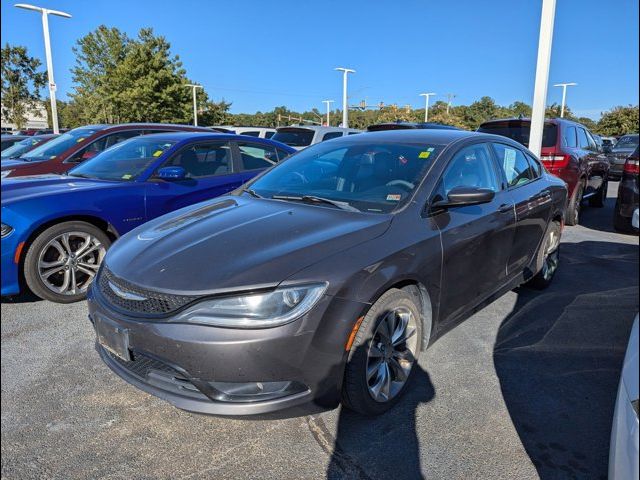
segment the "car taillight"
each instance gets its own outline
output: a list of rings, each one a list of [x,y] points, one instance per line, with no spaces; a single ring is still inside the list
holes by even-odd
[[[626,173],[635,174],[639,174],[640,172],[640,164],[639,160],[635,159],[628,158],[625,163],[624,166],[624,172]]]
[[[548,155],[541,155],[540,158],[543,163],[545,163],[545,166],[559,168],[567,166],[570,160],[570,155],[554,154]]]

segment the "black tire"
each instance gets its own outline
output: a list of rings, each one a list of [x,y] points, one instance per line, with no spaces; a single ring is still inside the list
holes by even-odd
[[[552,282],[559,265],[559,259],[561,227],[560,223],[554,221],[550,223],[542,243],[538,252],[537,265],[541,265],[540,271],[531,279],[527,282],[526,286],[539,290],[546,289]],[[549,245],[553,240],[556,244],[552,251],[548,251]],[[554,241],[552,235],[556,236]]]
[[[614,210],[614,214],[613,225],[615,230],[624,233],[633,233],[634,231],[632,226],[631,219],[620,215],[620,210],[618,202],[616,200],[616,204]]]
[[[27,285],[34,294],[43,299],[58,303],[71,303],[83,300],[86,296],[86,289],[76,294],[68,294],[56,293],[45,284],[40,275],[38,267],[38,262],[43,251],[51,241],[66,233],[73,232],[81,232],[92,236],[104,247],[105,251],[110,247],[111,241],[106,233],[94,225],[80,221],[70,221],[51,226],[38,235],[29,246],[23,263],[24,277]],[[91,263],[96,265],[99,264],[95,260]],[[66,270],[70,270],[67,266]]]
[[[602,184],[600,188],[595,195],[589,198],[589,205],[592,207],[601,208],[605,206],[607,196],[608,186],[608,181],[609,180],[605,179]]]
[[[411,381],[422,345],[423,322],[420,306],[420,300],[406,289],[391,289],[383,294],[371,307],[360,325],[349,353],[345,371],[342,392],[342,404],[346,407],[363,415],[369,416],[381,414],[393,407],[402,395]],[[417,339],[416,351],[414,360],[407,378],[398,393],[387,401],[381,402],[375,400],[370,392],[367,377],[368,354],[377,329],[389,312],[399,309],[408,309],[415,317],[416,333],[412,336]]]
[[[581,180],[576,187],[571,198],[567,207],[567,209],[565,221],[566,225],[573,226],[578,225],[580,218],[580,213],[582,204],[582,200],[584,191],[584,184]]]

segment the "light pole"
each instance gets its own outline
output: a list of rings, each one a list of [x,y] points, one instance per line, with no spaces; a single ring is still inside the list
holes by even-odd
[[[561,109],[560,118],[563,118],[564,116],[565,107],[566,103],[566,95],[567,87],[570,86],[575,86],[578,84],[574,82],[570,82],[568,83],[564,83],[554,84],[554,87],[562,87],[563,89],[562,98]]]
[[[67,18],[71,18],[70,14],[60,11],[52,10],[43,8],[28,4],[15,4],[15,7],[36,11],[41,13],[44,39],[49,88],[51,108],[53,132],[58,135],[59,131],[56,100],[56,86],[54,78],[48,22],[48,15],[50,14]]]
[[[342,128],[348,128],[348,114],[347,93],[347,77],[349,73],[355,73],[355,70],[342,67],[338,67],[334,70],[343,72],[343,117]]]
[[[193,102],[194,125],[194,126],[198,126],[197,108],[197,104],[196,89],[199,88],[203,88],[203,86],[194,84],[186,84],[185,87],[189,87],[192,88]]]
[[[536,72],[532,110],[529,143],[528,148],[534,155],[539,156],[541,152],[542,139],[545,113],[545,107],[548,85],[548,77],[550,65],[552,43],[556,4],[556,0],[542,0],[542,8],[537,59]]]
[[[326,126],[330,126],[330,104],[334,102],[334,100],[323,100],[323,104],[324,102],[326,105]]]
[[[432,96],[437,95],[434,93],[422,93],[418,95],[420,96],[424,96],[425,98],[425,117],[424,122],[427,123],[428,121],[428,115],[429,101],[429,97]]]
[[[448,95],[447,93],[447,104],[446,113],[448,116],[452,101],[457,95],[449,93]]]

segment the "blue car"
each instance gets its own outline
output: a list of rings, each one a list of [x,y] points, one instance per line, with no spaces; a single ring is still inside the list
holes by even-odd
[[[291,147],[270,140],[237,135],[184,132],[175,132],[136,137],[118,144],[76,167],[65,175],[46,175],[2,179],[1,296],[18,294],[26,286],[39,297],[61,303],[69,303],[83,298],[109,246],[121,235],[149,220],[171,211],[227,193],[237,188],[260,172],[295,152]]]

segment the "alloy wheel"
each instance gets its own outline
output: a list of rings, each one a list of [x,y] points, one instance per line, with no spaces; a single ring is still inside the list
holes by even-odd
[[[545,250],[545,255],[542,268],[542,275],[544,279],[548,281],[554,274],[557,269],[559,261],[559,252],[560,234],[553,228],[549,233]]]
[[[74,295],[85,293],[96,274],[100,264],[106,252],[104,245],[94,236],[86,232],[78,231],[72,231],[63,233],[55,237],[45,245],[39,253],[37,265],[39,278],[48,289],[58,294],[67,295]]]
[[[387,402],[396,396],[402,389],[408,378],[416,358],[416,352],[418,344],[416,318],[410,310],[404,307],[400,307],[387,313],[379,323],[370,343],[367,359],[366,377],[369,393],[376,402]]]

